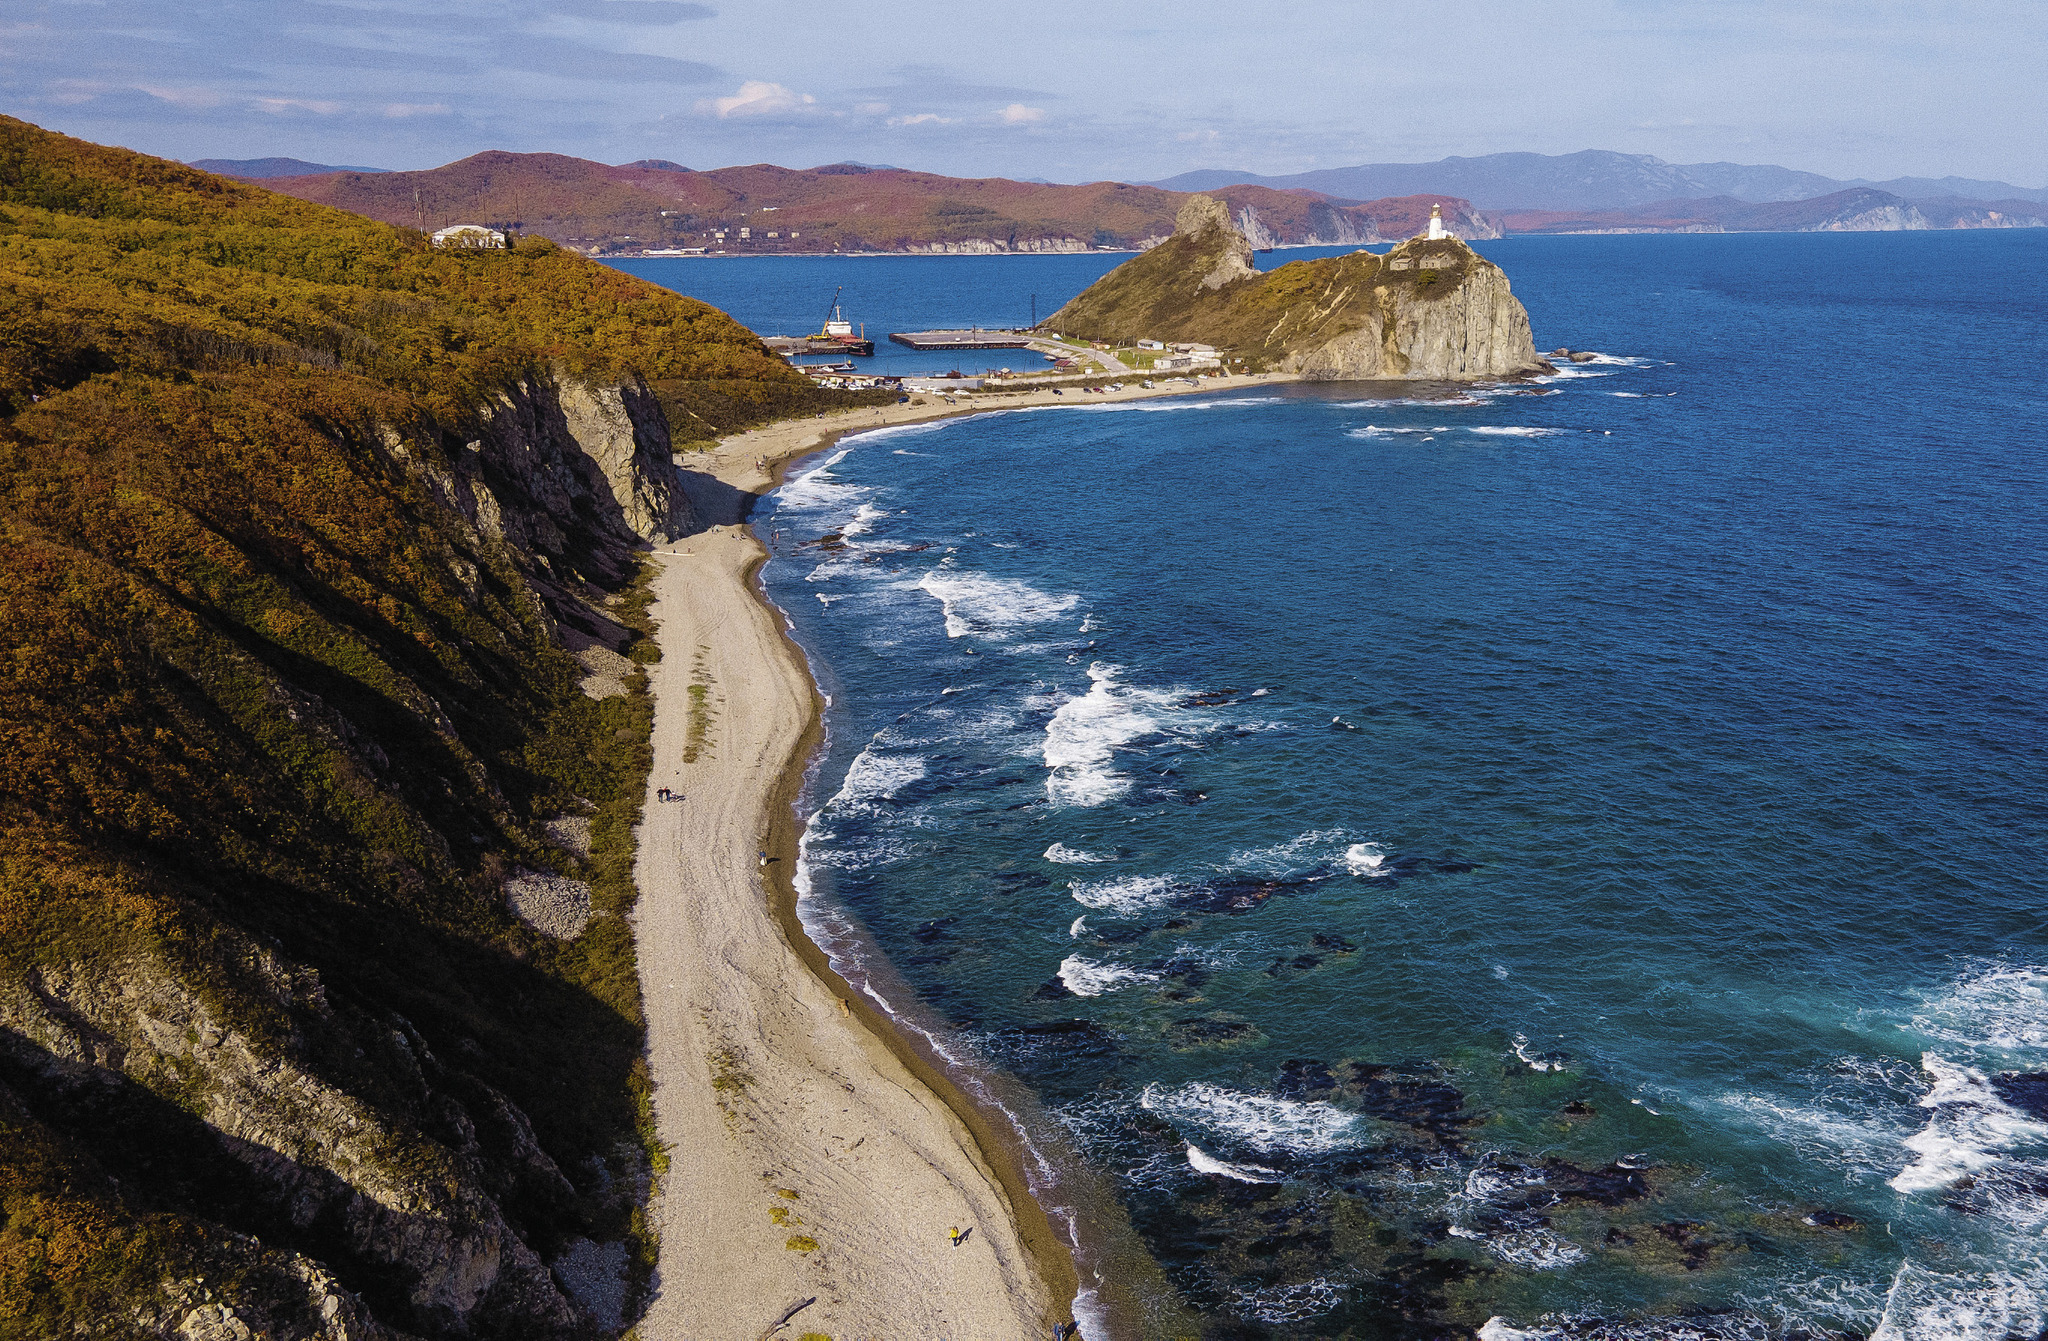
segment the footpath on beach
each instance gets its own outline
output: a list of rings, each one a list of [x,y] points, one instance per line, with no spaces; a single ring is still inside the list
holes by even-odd
[[[970,405],[939,399],[772,425],[679,460],[700,529],[653,555],[660,662],[650,669],[654,695],[653,764],[638,847],[636,928],[657,1131],[671,1161],[651,1213],[661,1242],[652,1305],[638,1332],[649,1341],[720,1341],[818,1333],[836,1339],[942,1337],[955,1341],[1048,1337],[1071,1316],[1073,1266],[983,1118],[835,976],[796,924],[790,879],[798,833],[792,802],[818,733],[817,698],[801,656],[753,579],[767,553],[744,526],[745,513],[787,462],[865,428],[1031,404],[1055,405],[1227,389],[1273,380],[1243,377],[1085,397],[1039,392]]]

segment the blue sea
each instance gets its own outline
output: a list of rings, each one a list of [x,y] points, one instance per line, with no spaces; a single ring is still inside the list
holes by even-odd
[[[1079,1241],[1087,1335],[1249,1337],[2033,1338],[2048,1322],[2048,395],[2048,232],[1539,238],[1483,243],[1529,309],[1538,344],[1600,352],[1522,387],[1317,384],[971,417],[851,436],[795,475],[755,516],[774,553],[764,578],[829,695],[829,745],[809,788],[803,913],[844,967],[1009,1104],[1030,1143],[1040,1198]],[[844,282],[875,326],[1018,319],[1016,294],[1038,292],[1041,316],[1121,257],[647,262],[632,267],[765,327],[790,326]]]

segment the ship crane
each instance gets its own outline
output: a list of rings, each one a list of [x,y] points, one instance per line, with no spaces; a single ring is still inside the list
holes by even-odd
[[[836,288],[832,301],[828,306],[827,317],[820,331],[820,336],[828,338],[848,338],[854,336],[853,324],[843,319],[839,298],[843,291],[842,285]],[[864,338],[864,324],[860,339]]]
[[[836,288],[820,331],[810,338],[813,342],[829,343],[833,348],[858,356],[873,356],[873,345],[865,336],[863,321],[860,333],[856,336],[854,325],[843,318],[840,301],[843,290],[842,284]]]

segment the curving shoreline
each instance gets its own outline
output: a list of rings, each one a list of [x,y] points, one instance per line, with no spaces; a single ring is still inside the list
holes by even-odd
[[[823,703],[803,656],[757,578],[768,553],[744,526],[752,505],[798,461],[855,432],[896,424],[1035,405],[1057,406],[1229,390],[1292,379],[1236,377],[1080,399],[1037,393],[976,405],[928,401],[779,424],[723,440],[715,451],[685,457],[681,473],[702,529],[659,552],[653,609],[664,659],[650,670],[655,699],[654,756],[636,869],[641,895],[635,918],[658,1137],[671,1149],[671,1166],[650,1212],[661,1240],[652,1301],[638,1332],[649,1341],[760,1337],[786,1306],[812,1299],[784,1331],[850,1338],[939,1334],[959,1340],[1047,1336],[1071,1316],[1079,1282],[1068,1245],[1031,1193],[1017,1136],[952,1082],[926,1043],[845,982],[799,922],[793,879],[801,831],[796,803],[823,738]],[[663,805],[651,792],[667,785],[686,799]],[[947,1231],[971,1225],[975,1231],[956,1249]]]

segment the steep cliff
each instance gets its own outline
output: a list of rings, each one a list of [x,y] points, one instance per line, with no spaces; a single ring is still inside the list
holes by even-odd
[[[1456,239],[1410,238],[1380,257],[1363,252],[1335,258],[1293,262],[1263,274],[1253,269],[1251,245],[1234,226],[1223,203],[1197,195],[1181,209],[1173,238],[1106,275],[1043,323],[1066,335],[1125,343],[1144,338],[1215,345],[1250,370],[1277,370],[1325,380],[1413,379],[1480,380],[1540,371],[1526,313],[1501,270]]]
[[[614,1322],[648,1256],[638,1212],[656,1153],[644,1143],[640,1013],[630,933],[632,834],[648,760],[640,551],[692,526],[671,458],[667,407],[809,406],[818,394],[726,316],[542,244],[505,253],[437,254],[416,235],[0,118],[0,1048],[0,1336],[572,1338]],[[585,918],[530,926],[508,893],[535,879],[580,891]]]

